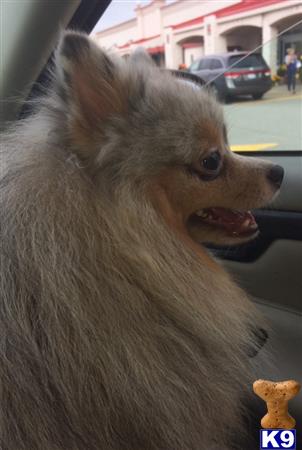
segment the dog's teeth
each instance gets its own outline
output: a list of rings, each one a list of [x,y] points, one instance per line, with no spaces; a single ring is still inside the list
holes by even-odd
[[[200,210],[196,212],[196,215],[202,218],[204,218],[208,217],[208,213],[203,210]]]

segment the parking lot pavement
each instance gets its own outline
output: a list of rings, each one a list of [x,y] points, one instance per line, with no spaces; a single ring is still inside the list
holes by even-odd
[[[296,94],[288,91],[285,85],[272,88],[261,100],[254,100],[248,97],[234,100],[231,104],[224,105],[224,109],[229,132],[229,139],[232,150],[242,151],[265,150],[302,150],[302,85],[298,84]]]
[[[278,99],[286,97],[291,97],[295,95],[300,95],[302,94],[302,83],[298,82],[296,88],[296,94],[294,94],[291,92],[289,92],[286,85],[282,85],[273,87],[272,89],[265,94],[262,100],[262,101],[267,100]]]

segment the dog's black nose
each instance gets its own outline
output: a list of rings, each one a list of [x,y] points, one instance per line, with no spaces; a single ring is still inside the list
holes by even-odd
[[[284,176],[284,168],[278,165],[274,165],[269,171],[267,175],[268,179],[275,185],[278,187],[280,187]]]

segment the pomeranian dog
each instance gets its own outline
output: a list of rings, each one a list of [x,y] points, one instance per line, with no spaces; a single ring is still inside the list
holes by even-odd
[[[256,329],[262,319],[246,295],[203,247],[202,243],[233,244],[245,242],[257,236],[257,225],[249,210],[269,203],[280,187],[283,173],[282,168],[260,160],[238,156],[229,150],[222,109],[208,93],[181,81],[167,71],[158,69],[145,57],[133,57],[126,61],[105,53],[86,36],[75,32],[66,32],[57,48],[52,85],[47,95],[40,98],[31,117],[17,123],[2,138],[0,195],[1,209],[0,396],[0,445],[3,450],[196,450],[237,448],[233,438],[245,433],[244,405],[254,380],[251,353],[257,349]]]

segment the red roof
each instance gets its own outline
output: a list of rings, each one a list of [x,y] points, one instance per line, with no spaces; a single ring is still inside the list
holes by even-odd
[[[160,35],[159,33],[158,35],[150,36],[152,37],[142,38],[137,40],[131,41],[127,43],[117,47],[120,49],[125,48],[131,45],[132,44],[140,44],[147,41],[154,39],[161,36]]]
[[[164,46],[155,46],[157,47],[147,48],[147,50],[149,54],[164,53]]]
[[[288,0],[242,0],[241,3],[220,9],[215,14],[217,18],[234,14],[238,14],[252,9],[264,7],[274,4],[286,1]]]

